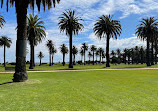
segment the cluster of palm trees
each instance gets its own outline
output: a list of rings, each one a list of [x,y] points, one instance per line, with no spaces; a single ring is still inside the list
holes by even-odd
[[[122,64],[120,63],[128,64],[126,63],[131,64],[135,64],[133,63],[137,64],[140,63],[142,64],[146,62],[146,55],[145,57],[146,52],[143,46],[140,47],[136,46],[133,48],[128,49],[126,48],[122,51],[118,48],[116,51],[112,50],[110,56],[111,54],[111,63],[114,64]],[[156,60],[158,58],[155,58],[155,62]]]
[[[72,51],[73,61],[73,65],[77,64],[76,63],[76,59],[75,61],[77,55],[80,54],[81,56],[81,60],[77,62],[80,64],[82,64],[83,60],[83,56],[84,58],[84,65],[88,62],[89,65],[92,62],[93,66],[95,62],[96,63],[103,63],[103,59],[105,58],[105,53],[104,49],[100,47],[98,49],[95,45],[91,45],[89,48],[88,44],[85,43],[84,42],[80,48],[80,50],[75,46],[73,46]],[[55,47],[55,45],[54,45],[52,40],[48,40],[46,44],[47,49],[48,47],[49,53],[49,62],[50,60],[49,65],[52,66],[54,64],[53,61],[54,54],[57,53],[57,49]],[[62,53],[63,57],[63,61],[62,63],[64,67],[65,65],[65,59],[66,53],[67,55],[69,51],[67,46],[65,45],[67,44],[61,44],[59,48],[61,53]],[[41,60],[44,56],[44,54],[40,51],[38,55],[38,57],[40,60],[40,66],[41,64]],[[88,54],[87,55],[89,59],[89,61],[86,61],[86,53],[88,50]],[[97,59],[99,55],[100,59],[98,62]],[[91,60],[92,56],[93,58],[93,62]],[[96,59],[95,61],[95,57],[96,55]]]
[[[145,46],[147,46],[146,53],[146,62],[147,66],[155,65],[154,64],[154,54],[157,58],[157,45],[158,41],[157,43],[158,39],[158,23],[157,19],[154,18],[154,17],[150,17],[145,19],[144,17],[140,22],[140,23],[137,28],[136,33],[139,38],[146,41],[147,45]]]

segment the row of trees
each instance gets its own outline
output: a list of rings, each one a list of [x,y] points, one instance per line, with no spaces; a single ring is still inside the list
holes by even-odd
[[[136,46],[134,47],[129,49],[125,48],[122,52],[120,49],[115,50],[117,51],[112,50],[110,54],[111,58],[111,63],[116,64],[124,63],[125,64],[132,64],[130,63],[134,64],[135,62],[135,64],[142,63],[140,64],[146,63],[146,52],[143,46],[140,47]],[[156,60],[158,58],[155,58],[155,62]]]
[[[77,54],[79,54],[80,52],[81,58],[80,64],[81,62],[82,64],[83,58],[84,56],[84,66],[86,63],[86,54],[87,50],[88,52],[89,62],[90,60],[93,56],[93,66],[95,62],[96,61],[97,61],[97,57],[100,56],[100,61],[99,61],[100,63],[103,62],[103,58],[105,58],[105,53],[103,49],[104,48],[99,47],[98,49],[95,45],[91,45],[89,48],[88,46],[86,43],[83,43],[80,49],[80,50],[75,46],[74,45],[72,49],[73,61],[73,65],[77,64],[76,63],[75,59]],[[47,47],[49,51],[49,62],[50,60],[49,64],[50,66],[54,64],[53,61],[54,54],[57,53],[57,50],[54,45],[52,40],[48,40],[46,44]],[[65,64],[65,55],[68,54],[68,47],[64,44],[62,44],[59,49],[63,56],[63,61],[62,63],[64,67]],[[45,55],[41,52],[39,52],[38,56],[40,60],[40,66],[41,64],[41,60],[44,56]],[[96,60],[95,59],[94,57],[96,56]],[[89,52],[88,50],[89,49]]]

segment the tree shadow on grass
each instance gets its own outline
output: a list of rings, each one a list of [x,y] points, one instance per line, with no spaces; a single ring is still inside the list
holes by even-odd
[[[14,82],[6,82],[4,83],[0,83],[0,85],[10,84]]]

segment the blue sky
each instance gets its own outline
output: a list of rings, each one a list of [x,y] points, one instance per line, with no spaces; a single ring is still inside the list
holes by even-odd
[[[55,10],[54,8],[50,10],[42,11],[39,14],[36,8],[35,9],[34,13],[39,15],[45,23],[46,30],[47,36],[45,40],[35,48],[36,63],[40,60],[37,57],[38,52],[41,51],[43,52],[45,56],[43,60],[43,62],[48,62],[49,60],[48,51],[46,47],[45,46],[46,41],[49,39],[53,40],[54,43],[58,51],[58,53],[54,56],[54,60],[55,62],[62,61],[62,56],[60,52],[59,47],[62,43],[69,44],[69,38],[64,34],[66,33],[60,33],[57,23],[58,23],[58,17],[61,16],[62,12],[68,9],[70,9],[75,10],[77,15],[81,15],[84,20],[83,22],[82,22],[85,28],[84,29],[78,36],[74,36],[73,39],[73,45],[77,46],[79,50],[81,45],[84,41],[85,42],[90,45],[94,44],[98,47],[103,47],[105,50],[106,44],[106,40],[104,39],[100,40],[94,35],[93,30],[94,23],[95,23],[99,16],[104,15],[110,14],[113,15],[113,19],[116,19],[121,21],[122,29],[122,33],[120,37],[116,40],[111,39],[110,42],[110,50],[115,50],[118,48],[122,49],[125,48],[130,48],[136,46],[145,46],[145,42],[143,42],[136,37],[135,34],[136,27],[141,19],[142,18],[153,16],[157,18],[158,18],[158,4],[157,0],[61,0],[60,4],[56,5],[56,6]],[[0,35],[6,35],[10,38],[12,39],[13,43],[10,49],[7,49],[6,57],[6,61],[13,62],[15,61],[15,49],[16,33],[15,29],[16,25],[16,17],[15,8],[9,8],[9,12],[7,14],[5,6],[1,9],[0,10],[0,14],[5,17],[6,22],[5,26],[0,31]],[[0,62],[3,62],[3,49],[1,46],[0,51]],[[30,54],[28,52],[27,56],[27,60],[29,60],[29,56]],[[33,12],[32,11],[28,9],[28,14]],[[77,59],[80,59],[80,55],[78,53]],[[68,61],[68,54],[66,57],[66,61]],[[29,44],[27,47],[28,47],[29,50]]]

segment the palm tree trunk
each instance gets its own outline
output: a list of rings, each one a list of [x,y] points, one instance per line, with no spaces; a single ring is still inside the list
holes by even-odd
[[[16,0],[15,3],[17,18],[17,34],[16,51],[16,61],[15,72],[13,77],[13,81],[16,82],[22,82],[28,79],[28,76],[26,72],[26,53],[27,37],[27,24],[26,26],[27,20],[27,10],[29,1],[27,0],[23,1],[25,0]]]
[[[50,59],[49,62],[50,60],[49,66],[52,66],[51,61],[51,53],[50,51],[49,58]]]
[[[73,63],[75,66],[75,53],[73,56]]]
[[[84,65],[86,65],[86,63],[85,60],[86,62],[85,57],[85,49],[84,51]]]
[[[6,46],[4,44],[4,68],[6,66],[5,57],[5,52]]]
[[[154,47],[154,43],[152,42],[151,55],[151,65],[154,65],[154,50],[153,52]]]
[[[69,63],[69,68],[73,68],[72,57],[72,30],[70,30],[69,34],[70,34],[69,47],[70,52],[69,55],[70,53],[70,57],[69,60],[70,58]]]
[[[34,69],[33,54],[33,41],[31,41],[30,48],[31,53],[30,54],[30,65],[29,69]]]
[[[52,66],[54,64],[53,61],[53,53],[52,56]]]
[[[155,64],[157,64],[157,40],[155,40]]]
[[[107,40],[106,53],[106,61],[107,59],[106,63],[106,67],[110,67],[109,61],[110,63],[109,54],[109,44],[110,36],[111,35],[107,34]]]
[[[97,54],[96,56],[96,65],[97,63]]]
[[[147,37],[147,44],[146,57],[146,62],[147,66],[151,66],[150,63],[150,57],[149,44],[149,37]]]
[[[94,64],[94,50],[93,52],[93,66]]]
[[[41,66],[41,57],[40,60],[40,65],[38,66]]]
[[[33,44],[33,65],[35,68],[35,50],[34,52],[35,46]]]
[[[65,66],[65,54],[63,52],[63,66]]]
[[[101,63],[101,53],[100,55],[100,65]]]

